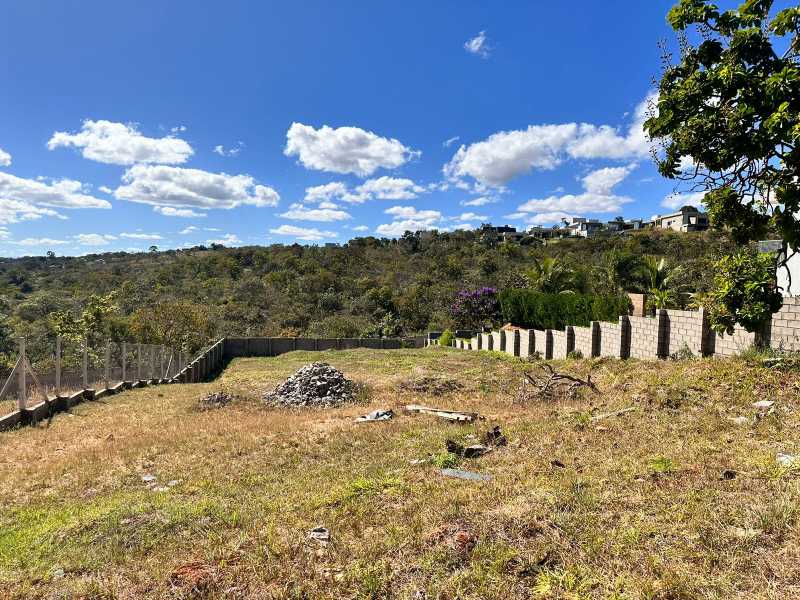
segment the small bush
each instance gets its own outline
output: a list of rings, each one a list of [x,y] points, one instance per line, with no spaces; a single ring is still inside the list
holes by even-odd
[[[573,350],[568,353],[567,356],[568,359],[582,359],[583,355],[581,351],[579,350]]]
[[[452,346],[455,337],[452,331],[448,329],[446,329],[439,338],[439,346]]]

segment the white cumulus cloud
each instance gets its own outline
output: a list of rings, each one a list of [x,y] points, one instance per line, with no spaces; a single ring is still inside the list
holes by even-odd
[[[76,241],[81,245],[90,246],[104,246],[110,244],[110,242],[117,239],[115,235],[105,234],[90,233],[88,234],[79,234],[74,236]]]
[[[136,232],[131,233],[123,233],[119,234],[120,238],[134,239],[147,240],[159,240],[163,239],[161,235],[155,234],[151,234]]]
[[[43,237],[45,238],[25,238],[12,243],[23,246],[48,246],[65,245],[71,243],[67,240],[49,238]]]
[[[193,218],[199,218],[206,217],[207,214],[186,208],[176,208],[169,206],[154,206],[153,210],[158,213],[170,217]]]
[[[442,216],[441,212],[434,210],[419,210],[414,207],[408,206],[395,206],[383,211],[387,214],[391,215],[395,218],[391,223],[381,224],[376,229],[376,233],[391,237],[395,237],[403,235],[407,231],[418,231],[431,229],[437,226],[442,220]]]
[[[206,210],[211,209],[229,209],[244,205],[250,205],[258,207],[275,207],[278,203],[280,197],[274,189],[257,183],[255,179],[248,175],[230,175],[223,173],[212,173],[203,170],[159,165],[134,165],[125,172],[122,179],[124,184],[115,190],[114,195],[118,199],[164,207],[183,208]]]
[[[44,178],[35,179],[25,179],[6,173],[0,173],[0,224],[14,223],[18,221],[36,219],[47,216],[66,218],[54,209],[60,208],[73,209],[95,208],[104,209],[112,208],[107,200],[96,198],[84,192],[85,187],[81,182],[65,179],[49,181]]]
[[[130,165],[138,163],[178,164],[186,162],[193,153],[192,147],[184,140],[171,136],[159,138],[146,137],[139,132],[134,125],[102,120],[85,120],[80,131],[72,133],[56,131],[46,145],[51,150],[61,147],[73,147],[80,148],[84,158],[103,163],[119,165]]]
[[[631,122],[626,131],[607,125],[600,125],[572,123],[531,125],[524,129],[494,133],[486,139],[469,145],[462,145],[443,170],[446,177],[461,187],[467,187],[462,178],[470,177],[485,186],[502,187],[512,179],[535,170],[553,170],[568,159],[588,159],[637,160],[649,155],[650,145],[642,129],[643,122],[647,117],[648,107],[655,97],[651,94],[638,105]]]
[[[217,239],[211,239],[206,241],[207,244],[213,244],[228,245],[241,244],[241,240],[236,234],[228,233]]]
[[[288,210],[280,215],[281,217],[294,220],[300,220],[324,222],[328,222],[351,219],[351,215],[345,211],[332,208],[327,208],[323,207],[317,208],[310,208],[300,203],[295,203],[290,206]]]
[[[384,138],[372,132],[355,127],[346,127],[332,128],[326,125],[317,130],[312,126],[294,122],[287,132],[287,143],[283,153],[287,156],[297,156],[301,164],[308,169],[339,173],[350,173],[363,177],[371,176],[378,168],[394,169],[401,166],[420,153],[409,148],[396,139]]]
[[[11,155],[7,152],[0,148],[0,166],[6,167],[11,165],[12,159]]]
[[[289,225],[281,225],[280,227],[268,230],[273,234],[287,236],[306,241],[317,241],[325,239],[336,238],[337,234],[332,231],[324,231],[314,228],[305,228]]]
[[[459,202],[463,206],[479,207],[498,202],[496,198],[484,196],[469,200]]]
[[[632,198],[615,194],[612,189],[625,178],[635,166],[630,165],[626,167],[599,169],[591,172],[582,179],[584,192],[579,194],[553,195],[543,199],[531,199],[518,207],[519,212],[532,213],[566,213],[570,214],[618,212],[624,204],[632,202]]]
[[[487,38],[485,31],[481,31],[475,37],[471,38],[464,43],[464,48],[467,52],[487,59],[492,48],[489,47]]]

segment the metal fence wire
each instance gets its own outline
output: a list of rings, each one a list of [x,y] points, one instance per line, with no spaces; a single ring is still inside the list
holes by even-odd
[[[69,342],[60,338],[35,340],[31,345],[21,340],[16,356],[9,357],[8,366],[0,370],[0,381],[4,385],[0,391],[0,417],[19,409],[23,409],[43,400],[45,395],[49,398],[67,396],[85,389],[96,390],[111,388],[122,382],[171,380],[189,363],[189,355],[166,346],[128,342],[91,340],[79,342]]]

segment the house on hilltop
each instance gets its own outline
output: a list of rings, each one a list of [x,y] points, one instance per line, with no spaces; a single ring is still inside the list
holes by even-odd
[[[709,228],[709,223],[707,214],[692,206],[683,206],[678,212],[666,215],[657,215],[653,220],[653,225],[655,229],[670,229],[679,232],[690,232],[703,231]]]

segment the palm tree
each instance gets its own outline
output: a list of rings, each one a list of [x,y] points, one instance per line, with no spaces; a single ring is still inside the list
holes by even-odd
[[[547,293],[557,293],[573,291],[573,281],[574,273],[572,269],[563,265],[557,258],[547,257],[541,260],[534,258],[534,267],[529,271],[528,276],[531,282],[531,287],[539,291]]]
[[[656,309],[669,308],[674,307],[677,303],[678,296],[676,287],[673,283],[674,279],[680,274],[682,270],[680,266],[674,267],[670,267],[667,263],[665,258],[659,259],[653,256],[647,255],[642,258],[642,273],[650,290],[649,294],[654,304]]]
[[[670,267],[666,262],[665,258],[658,259],[656,256],[647,255],[642,258],[642,273],[650,290],[664,290],[670,287],[674,278],[680,274],[682,270],[681,267]]]

